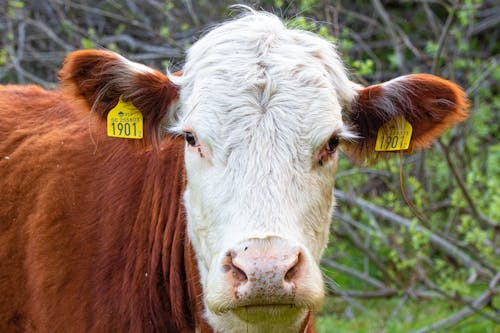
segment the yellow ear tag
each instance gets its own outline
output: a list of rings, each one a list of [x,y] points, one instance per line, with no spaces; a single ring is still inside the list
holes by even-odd
[[[119,103],[108,113],[107,120],[107,135],[110,137],[137,139],[143,139],[143,117],[141,112],[130,102],[124,102],[120,96]]]
[[[376,151],[395,151],[404,150],[408,149],[412,133],[412,127],[410,123],[402,116],[397,116],[397,117],[383,125],[378,131],[375,148]]]

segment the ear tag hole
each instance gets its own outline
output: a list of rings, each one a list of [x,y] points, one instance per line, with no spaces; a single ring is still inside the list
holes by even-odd
[[[375,147],[375,151],[396,151],[405,150],[409,148],[411,138],[412,134],[412,127],[410,123],[402,116],[398,116],[393,119],[382,126],[378,131]]]
[[[130,102],[123,101],[121,95],[118,102],[114,108],[109,111],[107,118],[107,134],[109,137],[113,137],[135,139],[143,139],[143,117],[141,112]]]

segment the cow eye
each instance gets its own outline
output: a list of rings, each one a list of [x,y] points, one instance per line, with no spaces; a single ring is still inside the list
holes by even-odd
[[[330,138],[325,147],[326,151],[329,153],[334,153],[339,144],[339,140],[338,136],[335,135]]]
[[[339,137],[336,135],[332,135],[325,145],[323,147],[319,153],[317,157],[317,160],[320,166],[322,166],[332,158],[339,144]]]
[[[188,144],[189,145],[194,147],[198,145],[198,144],[195,134],[191,132],[185,132],[184,135],[185,140]]]

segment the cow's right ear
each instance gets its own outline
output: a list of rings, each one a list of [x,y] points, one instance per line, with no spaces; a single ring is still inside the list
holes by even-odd
[[[145,137],[155,143],[159,137],[160,125],[167,114],[171,105],[178,97],[178,88],[169,80],[167,76],[156,70],[141,64],[130,61],[114,52],[101,50],[81,50],[72,53],[67,57],[59,74],[62,86],[66,93],[81,98],[87,103],[89,108],[105,119],[108,113],[118,102],[120,97],[125,101],[130,102],[141,111],[144,121],[144,133]]]

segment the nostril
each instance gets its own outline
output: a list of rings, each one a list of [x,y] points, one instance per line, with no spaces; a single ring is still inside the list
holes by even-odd
[[[233,278],[241,283],[242,282],[244,282],[248,280],[248,278],[244,271],[234,265],[232,265],[232,268]]]
[[[301,269],[303,259],[302,257],[302,253],[299,252],[297,255],[296,260],[292,262],[289,269],[286,273],[284,277],[284,281],[289,283],[294,281],[298,276]]]
[[[234,260],[234,258],[238,255],[233,251],[229,251],[226,255],[223,262],[223,268],[224,272],[228,273],[229,271],[232,275],[233,281],[240,283],[244,282],[248,280],[248,278],[246,274],[242,269],[235,265]]]

